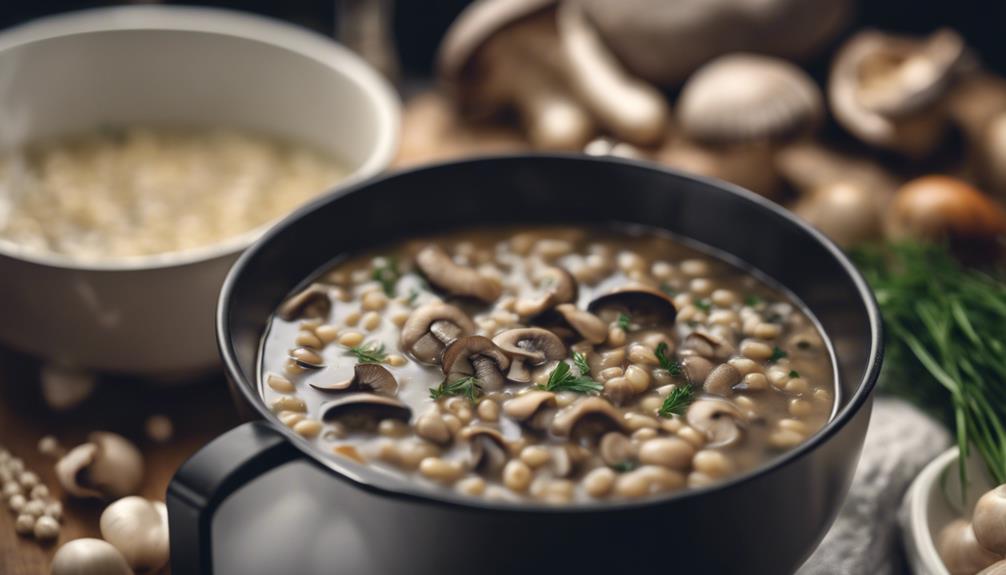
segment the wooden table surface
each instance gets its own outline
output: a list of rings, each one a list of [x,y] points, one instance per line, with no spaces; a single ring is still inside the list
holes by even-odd
[[[162,501],[171,477],[180,464],[209,440],[240,422],[223,377],[218,375],[200,381],[167,387],[129,379],[102,379],[92,397],[72,411],[61,413],[52,411],[42,399],[35,362],[4,351],[0,355],[0,444],[25,462],[27,468],[36,471],[56,497],[63,499],[65,515],[59,540],[43,546],[31,538],[21,537],[14,532],[14,516],[5,509],[0,512],[0,575],[31,575],[48,573],[49,561],[59,544],[79,537],[100,537],[97,525],[103,503],[96,501],[64,498],[54,475],[54,461],[38,452],[37,441],[45,435],[55,435],[67,449],[84,442],[89,431],[102,430],[120,433],[136,443],[145,456],[145,477],[141,495]],[[144,426],[145,418],[155,414],[167,415],[174,423],[174,437],[164,444],[158,444],[145,437]]]

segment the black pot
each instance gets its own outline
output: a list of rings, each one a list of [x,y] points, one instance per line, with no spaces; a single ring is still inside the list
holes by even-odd
[[[685,175],[646,163],[575,156],[520,156],[471,160],[414,169],[354,185],[318,200],[286,219],[243,255],[231,272],[222,291],[218,313],[219,346],[236,396],[262,419],[231,430],[202,449],[178,471],[168,490],[172,566],[179,573],[459,573],[596,572],[789,573],[807,558],[831,524],[848,489],[863,441],[882,353],[881,323],[870,290],[839,248],[775,204],[729,184]],[[811,440],[753,472],[711,487],[689,490],[641,502],[553,507],[478,502],[429,491],[345,460],[322,456],[277,420],[256,391],[259,345],[273,308],[307,277],[335,257],[391,240],[453,227],[502,222],[631,222],[664,228],[737,256],[776,280],[800,297],[815,313],[834,344],[840,375],[837,415]]]

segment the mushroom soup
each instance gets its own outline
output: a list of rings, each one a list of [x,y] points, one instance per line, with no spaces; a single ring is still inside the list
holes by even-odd
[[[279,307],[263,344],[260,387],[263,397],[282,422],[332,456],[345,457],[430,486],[493,499],[555,503],[634,498],[709,484],[752,469],[805,441],[831,418],[836,389],[831,347],[803,306],[791,296],[747,270],[665,234],[641,228],[578,228],[551,226],[470,230],[408,241],[339,261]]]

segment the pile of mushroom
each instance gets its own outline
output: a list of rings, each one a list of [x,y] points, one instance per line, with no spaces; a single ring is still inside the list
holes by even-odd
[[[986,493],[976,502],[971,522],[964,519],[954,520],[943,528],[938,535],[936,542],[938,552],[950,575],[1001,575],[1006,572],[1006,491],[1006,485],[1000,485]]]
[[[686,171],[729,181],[783,203],[845,247],[883,238],[957,238],[968,218],[941,227],[941,234],[889,222],[903,219],[904,212],[888,216],[895,189],[905,180],[926,175],[934,157],[950,167],[949,175],[1006,199],[1006,79],[984,71],[960,35],[942,28],[920,38],[865,29],[850,36],[833,54],[823,97],[817,83],[797,65],[816,53],[842,30],[851,12],[851,1],[771,0],[767,2],[629,0],[621,3],[601,0],[479,0],[468,7],[448,31],[439,53],[442,84],[466,117],[483,119],[516,109],[532,146],[584,150],[587,154],[650,158]],[[789,148],[796,146],[800,157],[810,142],[824,152],[815,158],[832,177],[808,187],[805,179],[791,177]],[[863,145],[861,150],[830,150],[815,127],[832,120]],[[988,245],[1003,235],[1000,227],[981,224],[965,234]],[[681,89],[672,123],[665,94],[650,87]],[[894,161],[891,170],[865,157],[878,151]],[[943,203],[924,206],[925,218],[938,218]],[[972,199],[956,193],[953,202],[969,203]],[[952,149],[948,142],[960,142],[964,149]]]

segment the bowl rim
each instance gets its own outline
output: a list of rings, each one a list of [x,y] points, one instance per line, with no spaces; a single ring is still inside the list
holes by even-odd
[[[932,491],[939,488],[941,479],[951,466],[957,463],[959,455],[959,447],[955,445],[940,454],[930,461],[915,478],[904,496],[901,519],[902,536],[909,562],[914,564],[916,560],[932,575],[950,575],[939,555],[932,533],[932,526],[929,520],[929,507]]]
[[[311,461],[315,462],[358,487],[386,496],[439,505],[454,506],[464,510],[498,513],[533,513],[572,514],[623,511],[668,504],[687,498],[696,498],[727,490],[769,474],[805,456],[839,432],[868,404],[879,375],[884,351],[884,332],[880,314],[872,291],[861,274],[839,247],[823,234],[781,206],[755,193],[725,181],[683,172],[651,161],[621,158],[612,156],[598,157],[578,153],[550,152],[484,155],[428,164],[385,173],[377,177],[345,187],[307,203],[272,228],[238,258],[225,279],[218,302],[216,323],[219,352],[232,387],[237,387],[243,399]],[[374,185],[393,179],[408,178],[417,173],[450,168],[455,166],[499,161],[510,162],[558,161],[572,163],[604,163],[655,172],[723,190],[787,220],[825,247],[853,282],[865,308],[870,329],[868,361],[863,377],[845,406],[820,430],[803,443],[747,472],[712,485],[692,488],[639,500],[611,502],[580,502],[572,505],[558,506],[535,502],[496,502],[460,495],[453,491],[439,492],[373,471],[363,464],[321,456],[309,442],[278,422],[257,391],[257,382],[248,382],[243,376],[228,327],[231,314],[231,296],[245,269],[259,253],[265,251],[277,235],[298,224],[304,216],[347,195],[365,190]]]
[[[375,108],[377,141],[363,162],[332,187],[319,191],[320,196],[375,175],[390,165],[397,151],[400,135],[401,102],[398,96],[387,80],[356,54],[334,40],[307,28],[278,20],[237,10],[209,7],[173,6],[151,6],[147,5],[88,8],[39,18],[0,32],[0,52],[52,39],[98,33],[148,30],[201,33],[259,42],[315,61],[350,80]],[[246,248],[286,215],[282,215],[257,227],[208,245],[182,250],[152,254],[92,260],[25,248],[12,241],[0,238],[0,255],[45,267],[79,271],[136,271],[178,267],[219,258],[232,257]]]

